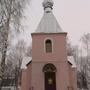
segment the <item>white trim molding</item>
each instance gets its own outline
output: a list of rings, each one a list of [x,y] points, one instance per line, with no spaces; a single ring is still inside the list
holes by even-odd
[[[48,37],[47,36],[44,40],[44,45],[43,43],[44,47],[44,53],[47,53],[46,50],[45,44],[46,40],[51,40],[52,44],[52,52],[51,52],[52,54],[54,49],[53,48],[54,43],[52,38]]]

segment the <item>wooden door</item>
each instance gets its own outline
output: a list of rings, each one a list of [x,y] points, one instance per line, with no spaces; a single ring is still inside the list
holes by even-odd
[[[55,72],[45,72],[45,90],[56,90],[56,77]]]

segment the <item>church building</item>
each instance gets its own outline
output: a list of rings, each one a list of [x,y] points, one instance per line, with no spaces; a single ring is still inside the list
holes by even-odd
[[[77,90],[77,86],[76,71],[76,66],[74,61],[73,56],[67,56],[66,39],[67,33],[62,30],[56,19],[53,14],[52,9],[53,11],[53,4],[54,4],[52,0],[44,0],[43,2],[44,14],[35,32],[31,34],[32,38],[32,58],[30,58],[26,61],[30,61],[26,64],[26,68],[22,70],[22,75],[21,90]],[[26,62],[25,59],[23,60]]]

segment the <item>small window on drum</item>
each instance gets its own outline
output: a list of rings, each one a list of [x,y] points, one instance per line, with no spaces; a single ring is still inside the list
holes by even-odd
[[[45,42],[45,47],[46,53],[51,53],[52,51],[52,41],[49,39],[48,38]]]

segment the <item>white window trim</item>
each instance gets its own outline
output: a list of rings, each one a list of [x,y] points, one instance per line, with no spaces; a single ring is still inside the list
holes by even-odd
[[[46,42],[45,44],[46,40],[51,40],[52,44],[52,52],[50,53],[53,53],[53,39],[49,37],[48,37],[44,39],[44,53],[48,53],[46,51]]]

